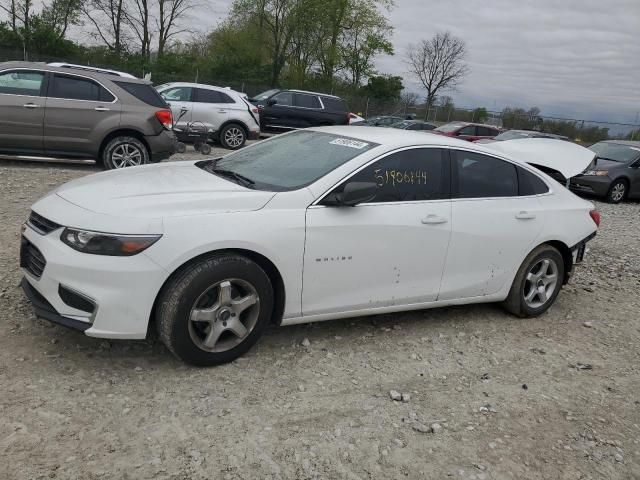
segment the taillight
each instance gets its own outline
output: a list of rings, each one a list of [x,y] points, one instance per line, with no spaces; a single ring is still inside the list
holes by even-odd
[[[169,110],[160,110],[155,113],[156,117],[165,128],[170,130],[172,127],[173,123],[172,116],[172,112]]]
[[[599,212],[595,209],[591,209],[589,213],[590,216],[598,228],[600,226],[601,220]]]

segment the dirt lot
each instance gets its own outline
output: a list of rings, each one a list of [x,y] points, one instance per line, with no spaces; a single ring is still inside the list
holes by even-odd
[[[117,479],[338,479],[452,478],[457,479],[640,479],[640,203],[631,202],[616,206],[598,203],[604,223],[586,262],[546,316],[530,320],[516,320],[493,305],[461,307],[272,329],[246,357],[220,368],[194,369],[177,362],[157,340],[133,342],[96,340],[36,319],[18,287],[21,276],[18,266],[19,229],[33,201],[61,183],[96,171],[95,167],[0,162],[0,323],[0,478]],[[390,400],[389,390],[411,395],[407,402]],[[593,365],[591,370],[576,369],[577,363]]]

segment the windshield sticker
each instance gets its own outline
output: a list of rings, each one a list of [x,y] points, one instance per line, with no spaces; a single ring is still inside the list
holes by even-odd
[[[354,140],[345,138],[339,138],[330,142],[330,144],[343,146],[360,150],[368,146],[368,143]]]

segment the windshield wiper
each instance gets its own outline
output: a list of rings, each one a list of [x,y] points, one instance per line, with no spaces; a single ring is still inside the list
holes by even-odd
[[[243,175],[233,171],[221,168],[212,167],[207,169],[210,172],[223,177],[231,178],[235,180],[240,184],[248,188],[253,189],[256,182]]]

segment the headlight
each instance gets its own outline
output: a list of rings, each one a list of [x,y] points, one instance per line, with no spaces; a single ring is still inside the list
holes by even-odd
[[[100,255],[115,256],[130,256],[138,254],[156,242],[162,235],[122,235],[88,231],[69,228],[65,228],[61,235],[61,241],[76,250],[85,253]]]
[[[608,175],[608,171],[604,170],[588,170],[582,175],[593,176],[606,176]]]

